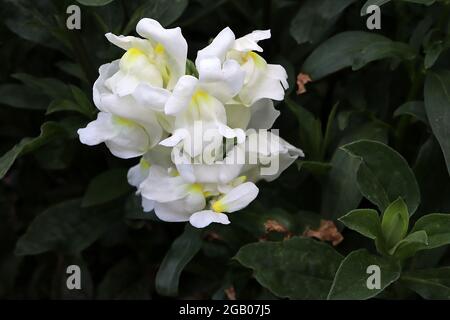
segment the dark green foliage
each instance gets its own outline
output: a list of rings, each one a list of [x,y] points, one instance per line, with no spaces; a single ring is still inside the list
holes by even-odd
[[[1,29],[0,119],[0,298],[105,299],[146,299],[166,296],[201,299],[226,298],[225,290],[233,287],[238,299],[269,297],[300,299],[363,299],[389,297],[400,299],[450,299],[450,175],[450,2],[445,0],[238,0],[77,0],[82,12],[82,30],[70,31],[65,27],[67,6],[75,3],[67,0],[0,0]],[[271,29],[273,39],[262,42],[264,59],[284,65],[290,76],[286,100],[275,107],[282,112],[275,125],[281,136],[307,154],[272,183],[260,183],[260,196],[249,208],[230,215],[231,225],[213,225],[201,231],[182,224],[161,222],[151,213],[144,213],[126,180],[126,171],[137,161],[115,159],[103,145],[91,149],[79,143],[76,130],[95,118],[96,110],[92,101],[92,87],[99,65],[121,57],[119,52],[103,38],[104,33],[131,34],[140,17],[155,18],[167,27],[181,26],[189,45],[189,59],[223,28],[229,25],[239,37],[257,29]],[[318,230],[322,219],[334,221],[345,239],[337,245],[305,237],[307,230]],[[73,263],[81,267],[83,291],[67,291],[65,269]],[[366,8],[373,3],[381,6],[381,30],[366,29]],[[366,286],[370,264],[381,267],[381,287],[372,291]],[[296,95],[295,78],[300,72],[311,77],[304,94]],[[196,73],[191,63],[188,72]]]

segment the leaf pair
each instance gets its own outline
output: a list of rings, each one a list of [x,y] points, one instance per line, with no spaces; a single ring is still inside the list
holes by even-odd
[[[427,250],[439,247],[450,243],[450,214],[429,214],[419,219],[408,234],[409,224],[409,216],[407,207],[403,200],[399,198],[386,209],[381,220],[376,210],[368,209],[360,209],[354,210],[339,219],[342,222],[349,228],[371,239],[375,240],[379,253],[386,255],[390,255],[401,261],[412,256],[419,250]]]

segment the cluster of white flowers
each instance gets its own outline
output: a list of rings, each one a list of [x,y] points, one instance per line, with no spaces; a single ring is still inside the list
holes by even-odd
[[[156,20],[142,19],[135,29],[142,38],[105,34],[110,42],[126,51],[120,59],[100,67],[100,75],[93,88],[94,102],[99,111],[97,119],[78,131],[81,142],[88,145],[96,145],[104,142],[114,156],[125,159],[141,157],[140,162],[129,170],[128,177],[129,183],[137,188],[137,193],[141,195],[144,212],[153,211],[162,220],[172,222],[188,221],[195,227],[202,228],[214,222],[228,224],[229,220],[226,214],[237,211],[245,207],[255,199],[259,191],[255,184],[259,179],[273,180],[296,159],[304,153],[273,134],[260,131],[271,128],[279,113],[274,107],[272,100],[283,100],[285,90],[288,86],[286,70],[281,66],[269,64],[257,53],[262,51],[258,41],[270,38],[270,31],[255,31],[237,40],[229,27],[220,32],[211,44],[197,53],[195,75],[186,75],[187,53],[188,47],[180,28],[165,29]],[[260,161],[254,163],[233,161],[239,154],[256,156]],[[278,165],[275,171],[262,174],[261,169],[275,159]],[[208,146],[213,159],[207,163],[199,161]],[[195,131],[200,123],[201,134],[208,132],[209,138],[205,139]],[[249,141],[259,141],[257,147]],[[213,141],[209,145],[204,142]]]

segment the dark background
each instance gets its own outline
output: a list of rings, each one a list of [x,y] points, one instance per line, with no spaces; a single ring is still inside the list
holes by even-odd
[[[429,212],[450,212],[450,183],[443,156],[427,125],[413,118],[393,117],[394,111],[406,101],[423,100],[423,54],[435,41],[447,39],[448,8],[439,2],[430,7],[403,2],[389,3],[382,7],[382,30],[368,31],[360,10],[366,1],[288,0],[222,0],[132,1],[116,0],[104,6],[95,7],[81,5],[81,31],[70,31],[65,28],[66,7],[76,1],[27,0],[1,0],[0,5],[0,153],[4,155],[25,137],[38,137],[44,121],[58,124],[44,138],[34,141],[17,154],[17,158],[0,183],[0,297],[8,299],[63,299],[67,298],[134,299],[162,298],[167,292],[179,298],[219,299],[236,297],[240,299],[277,298],[252,277],[252,272],[231,259],[242,245],[263,239],[282,240],[283,234],[267,234],[263,223],[269,219],[282,221],[293,235],[302,235],[306,228],[317,228],[320,219],[334,220],[355,207],[374,207],[368,200],[348,204],[336,199],[337,194],[355,192],[354,187],[335,183],[330,176],[330,161],[340,145],[362,138],[381,140],[401,153],[415,171],[422,193],[422,202],[415,219]],[[289,103],[276,104],[281,114],[275,125],[284,139],[305,151],[307,163],[293,164],[276,182],[260,184],[260,195],[252,206],[233,216],[231,227],[213,226],[204,231],[201,249],[183,270],[176,295],[173,283],[155,290],[155,278],[161,263],[172,243],[183,232],[184,224],[158,222],[152,215],[144,215],[124,177],[127,169],[138,161],[113,158],[104,145],[89,148],[79,142],[75,130],[91,121],[93,114],[79,112],[80,105],[86,110],[93,110],[91,89],[100,65],[119,58],[122,52],[107,42],[104,33],[132,34],[137,21],[144,16],[156,19],[166,26],[180,26],[189,45],[189,59],[194,60],[197,51],[206,45],[224,27],[229,26],[238,37],[257,29],[272,29],[272,39],[262,42],[263,56],[269,63],[281,63],[288,71],[290,88],[286,93]],[[322,43],[334,35],[350,30],[378,33],[398,42],[410,43],[417,51],[417,57],[406,62],[399,59],[377,59],[358,70],[346,68],[307,85],[307,93],[297,97],[295,81],[298,73],[303,72],[305,59]],[[336,249],[344,254],[361,247],[374,248],[369,241],[353,232],[343,230],[344,240]],[[66,267],[71,264],[82,265],[83,291],[65,290]],[[415,263],[431,267],[448,264],[450,257],[444,248],[425,257],[417,257]],[[443,49],[434,67],[448,68],[449,53]],[[112,172],[104,183],[91,184],[100,173]],[[53,211],[45,222],[34,220],[49,208]],[[418,155],[425,142],[427,159],[418,162]],[[413,292],[399,293],[398,298],[418,298]],[[11,159],[11,153],[0,161],[3,171]],[[59,111],[45,114],[52,103]],[[339,102],[335,116],[330,118],[331,109]],[[434,27],[437,31],[426,38],[425,34]],[[425,31],[417,30],[420,24]]]

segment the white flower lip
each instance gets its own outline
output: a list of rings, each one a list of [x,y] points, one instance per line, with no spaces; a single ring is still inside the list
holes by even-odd
[[[124,50],[122,58],[100,66],[99,76],[93,87],[93,100],[99,111],[97,119],[78,131],[80,142],[90,146],[104,143],[113,155],[125,159],[141,157],[139,163],[129,169],[127,179],[141,198],[144,212],[153,211],[160,220],[170,222],[188,222],[196,228],[205,228],[212,223],[231,224],[228,215],[246,208],[257,198],[259,190],[255,183],[262,179],[270,181],[275,179],[299,157],[304,156],[303,152],[282,139],[271,129],[281,112],[274,108],[273,100],[282,101],[288,87],[286,70],[281,66],[267,63],[259,53],[264,51],[258,42],[271,38],[270,30],[257,30],[238,39],[229,27],[224,28],[208,46],[198,52],[195,61],[198,77],[186,73],[188,45],[179,28],[165,29],[157,20],[145,18],[137,22],[136,31],[140,37],[116,35],[109,33],[105,35],[108,41]]]

